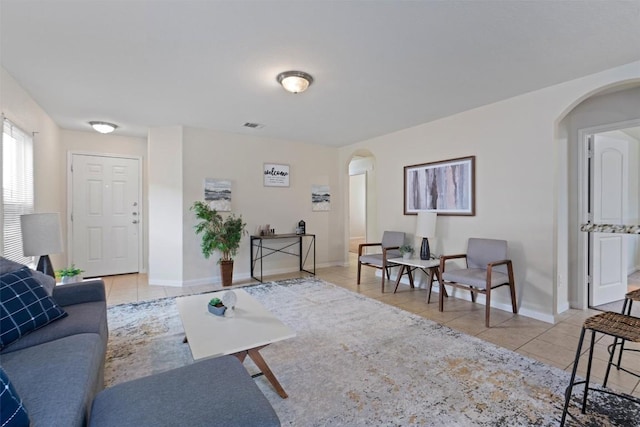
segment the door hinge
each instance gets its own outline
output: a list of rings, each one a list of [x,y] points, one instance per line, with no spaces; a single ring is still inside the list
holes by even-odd
[[[70,170],[72,174],[74,170],[73,167],[73,162],[70,166]]]
[[[71,213],[70,218],[70,219],[73,223],[74,218],[73,217],[73,213]]]

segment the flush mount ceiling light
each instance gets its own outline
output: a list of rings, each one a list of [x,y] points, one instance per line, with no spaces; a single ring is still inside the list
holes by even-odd
[[[118,126],[117,125],[106,122],[96,121],[90,121],[89,123],[93,128],[95,130],[100,133],[105,134],[113,132]]]
[[[285,71],[287,72],[280,73],[277,77],[277,81],[282,85],[284,89],[292,93],[299,93],[303,92],[312,84],[313,80],[312,76],[307,73],[300,71]]]

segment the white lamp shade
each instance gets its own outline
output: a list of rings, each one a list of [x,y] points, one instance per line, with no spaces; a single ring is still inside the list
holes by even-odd
[[[62,238],[60,222],[60,218],[58,213],[36,213],[34,214],[28,214],[20,216],[21,224],[23,250],[24,256],[39,256],[59,253],[62,252]]]
[[[436,223],[437,213],[432,211],[418,211],[416,227],[416,237],[428,238],[436,236]]]

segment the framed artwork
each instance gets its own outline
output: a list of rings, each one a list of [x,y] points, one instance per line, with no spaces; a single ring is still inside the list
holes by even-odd
[[[327,185],[312,185],[312,211],[330,211],[330,187]]]
[[[408,166],[404,166],[404,215],[416,215],[419,210],[430,210],[435,211],[440,215],[458,215],[475,216],[475,156],[466,157]]]
[[[205,201],[209,202],[210,207],[220,212],[231,212],[231,201],[232,197],[231,184],[231,180],[205,178],[204,185],[204,197]]]
[[[283,187],[289,187],[290,172],[289,171],[289,165],[265,163],[263,167],[264,186]]]

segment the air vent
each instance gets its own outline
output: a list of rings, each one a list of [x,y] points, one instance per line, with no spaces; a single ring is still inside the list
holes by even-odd
[[[247,122],[242,126],[250,128],[255,129],[263,128],[265,125],[257,123],[249,122]]]

